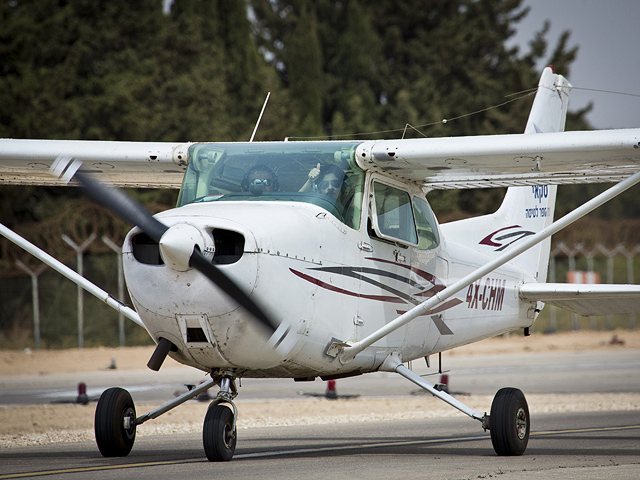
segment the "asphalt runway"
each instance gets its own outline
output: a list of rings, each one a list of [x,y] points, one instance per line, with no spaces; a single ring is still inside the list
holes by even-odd
[[[200,434],[158,435],[139,436],[130,455],[121,459],[104,459],[93,442],[66,443],[0,449],[0,478],[89,478],[93,480],[117,478],[219,478],[225,474],[234,478],[322,479],[342,477],[352,479],[402,478],[468,479],[472,478],[531,479],[601,478],[618,479],[638,478],[640,471],[640,410],[607,412],[536,414],[532,416],[532,434],[526,454],[521,457],[496,457],[487,431],[483,432],[478,422],[463,415],[449,418],[240,429],[236,455],[230,463],[210,464],[205,458]],[[640,391],[640,354],[634,350],[598,350],[585,352],[518,353],[474,356],[444,355],[443,366],[450,377],[450,391],[479,395],[493,394],[502,386],[516,386],[528,393],[631,393]],[[180,367],[153,372],[146,370],[92,372],[89,377],[68,374],[20,378],[0,378],[0,404],[44,404],[75,399],[77,382],[86,381],[90,396],[96,397],[106,388],[117,385],[129,388],[136,402],[170,400],[176,392],[185,390],[184,383],[197,383],[206,377],[195,369]],[[393,396],[407,396],[418,388],[395,373],[377,373],[337,381],[338,393],[385,398],[393,409]],[[244,379],[237,402],[241,410],[243,400],[300,398],[300,393],[324,393],[326,382],[296,383],[291,380]],[[423,361],[411,365],[417,373],[438,372],[437,359],[433,359],[429,370]],[[440,377],[436,374],[430,380],[436,382]]]
[[[497,457],[493,451],[488,433],[483,432],[479,423],[466,417],[422,420],[412,420],[325,425],[258,428],[240,431],[236,456],[228,463],[208,463],[204,457],[200,435],[192,434],[150,436],[138,438],[129,457],[120,459],[102,459],[93,442],[84,442],[13,448],[0,451],[0,479],[17,478],[70,478],[98,480],[120,478],[152,479],[201,478],[319,479],[336,478],[361,479],[417,478],[460,479],[492,478],[509,479],[626,479],[637,478],[640,471],[640,411],[537,415],[532,421],[532,431],[527,451],[522,457]]]

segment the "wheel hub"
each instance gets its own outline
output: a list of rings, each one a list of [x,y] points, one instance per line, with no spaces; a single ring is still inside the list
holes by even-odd
[[[519,408],[516,415],[516,430],[518,438],[522,441],[525,437],[527,432],[527,418],[525,410],[523,408]]]
[[[235,439],[235,431],[234,426],[232,422],[230,422],[225,425],[224,438],[225,445],[230,449],[232,448],[233,442]]]
[[[133,408],[127,408],[123,413],[123,425],[125,433],[129,439],[134,438],[135,434],[135,425],[134,423],[136,416],[135,412]]]

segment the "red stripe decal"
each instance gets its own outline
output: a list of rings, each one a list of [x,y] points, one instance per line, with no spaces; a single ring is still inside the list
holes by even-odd
[[[371,300],[378,301],[396,303],[407,303],[399,297],[360,294],[356,292],[351,292],[329,284],[320,280],[290,268],[290,271],[301,278],[322,288],[339,293],[347,295]]]

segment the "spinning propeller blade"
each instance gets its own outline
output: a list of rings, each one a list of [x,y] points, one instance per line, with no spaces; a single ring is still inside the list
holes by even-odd
[[[121,217],[137,226],[156,242],[160,242],[162,236],[170,229],[151,215],[145,208],[122,191],[98,182],[82,172],[76,172],[74,176],[81,184],[81,188],[84,194],[97,203],[109,209]],[[270,319],[263,310],[224,273],[212,263],[194,246],[190,259],[189,264],[208,278],[231,298],[243,307],[268,329],[271,335],[276,329],[278,325]]]
[[[85,196],[115,213],[122,218],[137,226],[141,229],[150,237],[157,242],[168,229],[168,227],[154,218],[143,206],[127,195],[123,191],[98,182],[82,172],[79,171],[75,173],[75,179],[79,181],[82,185],[80,188]]]

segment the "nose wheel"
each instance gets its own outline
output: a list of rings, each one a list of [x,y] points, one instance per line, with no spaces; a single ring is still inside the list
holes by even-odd
[[[203,434],[203,444],[205,453],[209,461],[216,462],[230,461],[235,453],[236,441],[236,430],[233,411],[225,405],[216,404],[211,406],[208,410],[204,421]]]
[[[223,377],[220,382],[220,390],[208,409],[203,426],[203,444],[206,455],[209,461],[216,462],[223,462],[230,461],[235,453],[236,441],[237,440],[236,429],[237,409],[233,401],[237,394],[234,379],[230,377]]]

